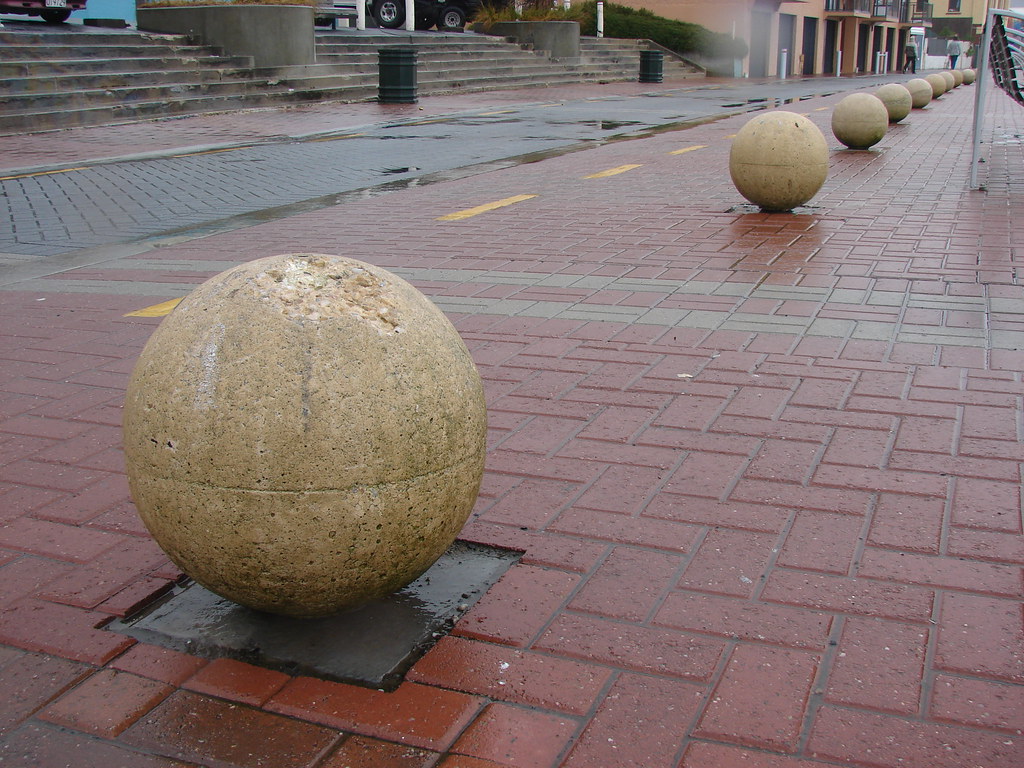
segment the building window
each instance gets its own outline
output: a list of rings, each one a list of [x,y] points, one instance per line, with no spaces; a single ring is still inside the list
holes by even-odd
[[[949,0],[948,7],[948,14],[961,14],[961,0]]]

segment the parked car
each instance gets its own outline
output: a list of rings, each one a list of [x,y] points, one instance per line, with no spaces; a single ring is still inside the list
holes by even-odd
[[[440,29],[459,29],[465,26],[466,22],[481,5],[481,0],[415,0],[414,6],[416,15],[415,26],[420,29],[428,29],[436,25]],[[380,27],[394,29],[403,27],[405,23],[405,0],[372,0],[372,14]]]
[[[61,23],[67,20],[72,12],[86,9],[86,0],[0,0],[0,13],[9,14],[18,14],[41,17],[47,23]]]

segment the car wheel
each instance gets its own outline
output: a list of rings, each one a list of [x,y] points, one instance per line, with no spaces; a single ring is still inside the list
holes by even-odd
[[[374,6],[374,15],[379,25],[384,28],[395,29],[402,27],[405,21],[405,7],[404,0],[377,0]]]
[[[456,29],[464,27],[466,22],[466,16],[464,11],[461,7],[454,5],[449,5],[444,7],[440,14],[437,27],[441,28]]]
[[[46,23],[55,24],[64,22],[71,16],[71,9],[45,9],[40,12],[41,17]]]

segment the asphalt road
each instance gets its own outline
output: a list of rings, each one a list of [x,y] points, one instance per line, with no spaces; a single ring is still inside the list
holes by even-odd
[[[509,103],[498,110],[457,113],[426,119],[368,125],[336,135],[296,136],[260,143],[227,146],[210,152],[117,158],[67,167],[5,171],[0,181],[0,253],[11,257],[0,262],[0,284],[8,283],[26,266],[35,274],[44,267],[39,261],[62,255],[66,261],[76,253],[101,247],[172,238],[178,240],[343,203],[348,196],[385,195],[389,190],[482,172],[556,153],[581,150],[608,141],[640,137],[652,131],[682,129],[688,124],[742,112],[778,107],[816,96],[863,89],[907,78],[898,74],[849,78],[816,78],[700,85],[638,96],[614,96],[553,102]]]

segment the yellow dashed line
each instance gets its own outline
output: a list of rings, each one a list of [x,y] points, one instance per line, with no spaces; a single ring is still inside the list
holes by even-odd
[[[351,134],[347,134],[320,138],[309,140],[313,142],[323,142],[347,139],[364,136],[367,134],[359,133],[355,133]]]
[[[706,148],[707,145],[694,145],[677,150],[669,152],[669,154],[674,155],[678,155],[701,149]]]
[[[443,216],[436,219],[439,221],[455,221],[464,219],[537,197],[539,195],[533,194],[525,194],[507,198],[490,203],[467,209]]]
[[[230,148],[216,149],[173,155],[170,157],[177,158],[181,158],[185,157],[206,155],[236,151],[240,149],[248,148],[250,147],[234,147]]]
[[[177,298],[132,312],[125,314],[124,317],[163,317],[170,313],[182,300],[182,298]]]
[[[24,178],[29,178],[39,176],[51,175],[86,170],[86,167],[74,167],[72,168],[68,168],[50,171],[45,171],[0,177],[0,181],[13,180]]]
[[[642,166],[638,164],[629,164],[620,166],[582,177],[585,179],[604,178],[617,175]]]
[[[433,124],[447,122],[450,120],[447,118],[439,118],[437,119],[429,119],[420,121],[410,122],[402,125],[409,126],[415,126]]]
[[[829,109],[832,108],[827,106],[825,107],[816,108],[814,111],[824,111]]]
[[[495,111],[483,113],[480,113],[480,116],[489,116],[505,114],[510,114],[515,112],[518,110],[502,110],[498,111]]]
[[[736,137],[738,135],[736,134],[731,134],[724,137],[727,139],[732,139]]]

